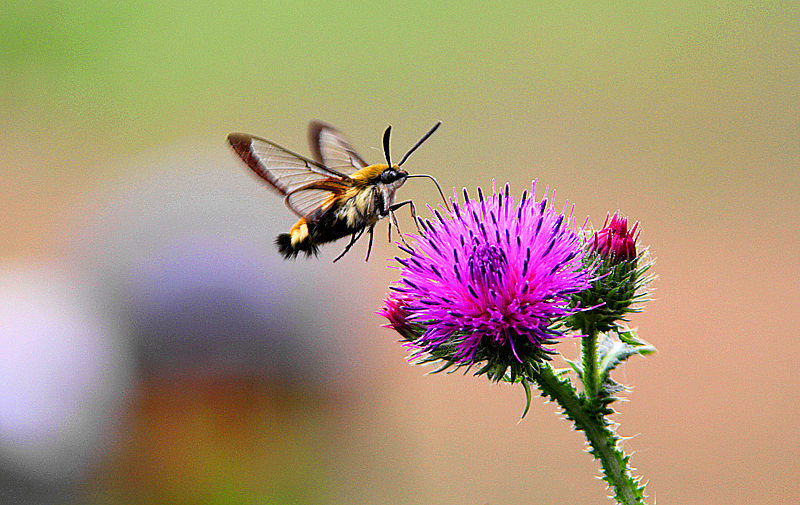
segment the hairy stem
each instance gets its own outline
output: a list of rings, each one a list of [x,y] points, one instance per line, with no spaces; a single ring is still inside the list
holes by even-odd
[[[604,475],[604,479],[614,491],[615,498],[620,505],[643,505],[643,489],[632,476],[628,468],[628,458],[618,447],[618,438],[601,416],[597,416],[589,406],[578,395],[568,379],[559,378],[548,363],[541,363],[538,370],[531,374],[530,379],[536,383],[542,395],[555,401],[563,410],[567,418],[571,420],[577,429],[583,431],[591,448],[589,452],[600,461]]]
[[[599,385],[597,382],[597,347],[598,331],[592,323],[586,330],[587,335],[582,338],[582,359],[584,392],[587,399],[590,404],[594,404],[598,396],[598,391]]]

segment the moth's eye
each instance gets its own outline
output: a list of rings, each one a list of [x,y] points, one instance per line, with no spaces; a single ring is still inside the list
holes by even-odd
[[[388,184],[393,182],[400,178],[399,174],[396,170],[392,169],[386,169],[381,173],[380,177],[381,183]]]

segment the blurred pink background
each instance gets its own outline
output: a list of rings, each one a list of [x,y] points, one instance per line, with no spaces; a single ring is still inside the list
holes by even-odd
[[[539,398],[522,423],[523,390],[460,374],[430,376],[405,362],[405,352],[375,313],[395,273],[387,260],[398,253],[379,224],[371,261],[364,263],[365,242],[332,265],[344,243],[326,247],[318,260],[281,261],[271,241],[295,222],[282,203],[236,159],[223,142],[230,131],[252,132],[307,155],[306,124],[314,118],[339,126],[368,161],[381,161],[380,135],[391,122],[395,152],[404,151],[437,119],[444,125],[408,162],[408,170],[435,174],[445,189],[509,183],[518,195],[535,177],[597,226],[616,208],[641,223],[641,240],[657,259],[654,300],[630,323],[660,351],[616,370],[615,379],[634,388],[615,416],[633,464],[648,481],[649,503],[799,503],[800,414],[795,321],[800,293],[797,229],[800,225],[800,99],[799,9],[793,4],[724,2],[715,6],[591,3],[567,8],[517,1],[498,6],[418,2],[297,4],[280,2],[210,3],[167,2],[143,7],[87,1],[54,5],[13,1],[0,16],[0,235],[0,503],[179,504],[300,503],[610,503],[579,435]],[[439,198],[431,184],[410,183],[400,191],[420,205]],[[574,341],[558,346],[570,358],[578,355]]]

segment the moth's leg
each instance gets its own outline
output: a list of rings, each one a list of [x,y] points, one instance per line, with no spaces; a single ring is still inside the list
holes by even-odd
[[[370,256],[371,250],[373,243],[373,231],[375,226],[373,223],[373,225],[369,227],[368,232],[369,236],[368,249],[365,260],[365,262],[368,261]]]
[[[410,247],[404,239],[398,223],[397,218],[395,212],[390,210],[391,219],[389,223],[389,240],[391,243],[391,228],[392,220],[394,223],[396,228],[397,228],[400,239],[407,247]]]
[[[364,228],[363,228],[352,234],[350,241],[345,248],[342,253],[333,260],[334,263],[343,257],[350,249],[361,236],[364,232]]]
[[[419,226],[417,219],[416,213],[415,206],[412,200],[408,200],[392,205],[389,209],[390,213],[394,216],[394,212],[405,205],[409,205],[410,209],[410,213],[420,235],[423,233]],[[395,224],[397,227],[397,222],[395,217]],[[398,230],[399,232],[399,225]]]

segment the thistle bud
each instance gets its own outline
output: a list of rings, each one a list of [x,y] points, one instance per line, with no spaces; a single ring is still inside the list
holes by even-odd
[[[607,258],[619,261],[629,261],[636,258],[636,242],[638,238],[638,230],[639,222],[636,222],[630,231],[628,229],[627,217],[619,215],[618,211],[612,216],[607,215],[603,228],[595,233],[590,244],[590,251],[600,254],[603,258]]]
[[[572,306],[582,310],[569,317],[566,321],[568,327],[581,332],[589,332],[590,326],[602,332],[616,328],[620,322],[626,321],[627,314],[641,311],[637,304],[646,301],[648,292],[646,286],[654,278],[647,273],[652,265],[652,261],[647,251],[637,252],[637,242],[640,230],[638,221],[629,231],[627,218],[617,212],[612,216],[608,215],[602,229],[591,233],[585,242],[586,255],[583,261],[596,265],[595,276],[591,287],[572,296]]]

